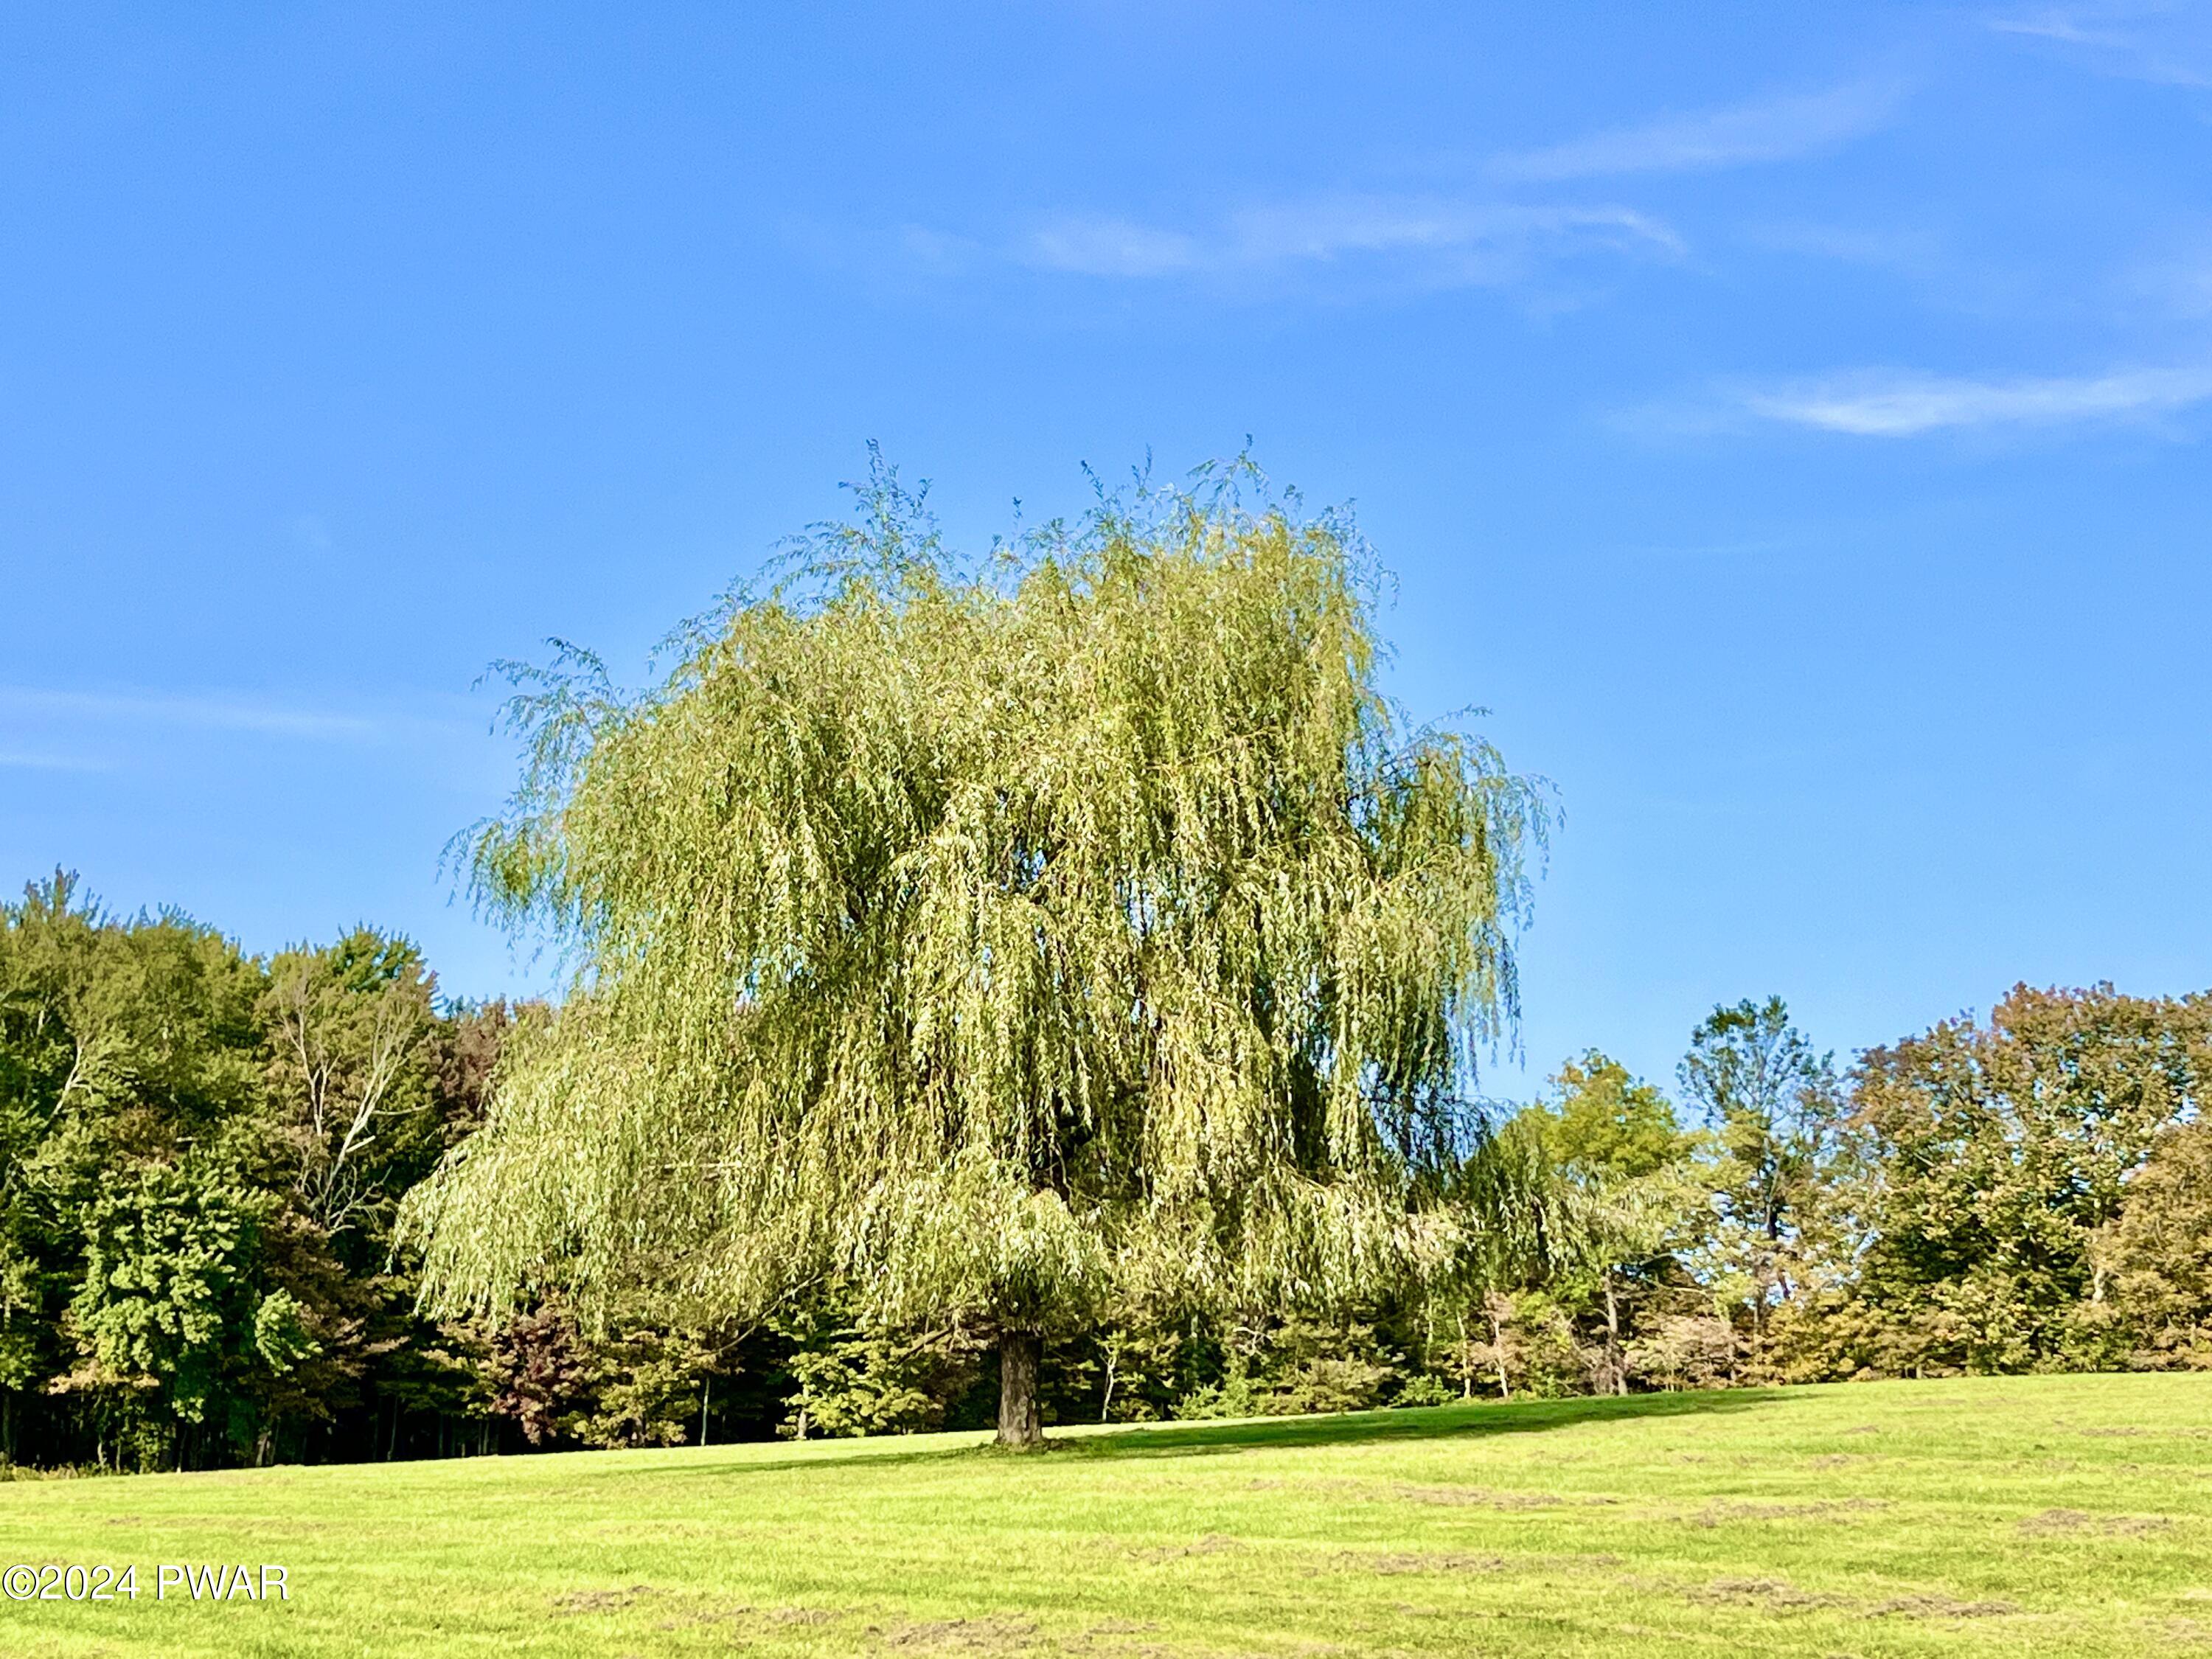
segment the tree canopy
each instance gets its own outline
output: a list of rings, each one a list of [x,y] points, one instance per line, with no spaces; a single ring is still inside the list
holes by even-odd
[[[1426,1180],[1467,1145],[1474,1065],[1515,1014],[1513,936],[1545,803],[1484,741],[1455,725],[1413,728],[1380,692],[1373,562],[1350,520],[1272,495],[1248,505],[1243,471],[1117,498],[966,562],[948,551],[917,499],[879,467],[853,524],[818,532],[765,592],[738,592],[677,635],[673,667],[642,693],[619,695],[586,653],[524,675],[511,709],[529,757],[512,806],[470,843],[477,891],[520,929],[544,928],[571,957],[575,982],[558,1015],[519,1031],[504,1053],[488,1123],[410,1201],[433,1303],[451,1312],[556,1286],[589,1308],[616,1294],[722,1314],[760,1314],[805,1284],[845,1280],[887,1315],[978,1322],[997,1334],[1009,1383],[1001,1436],[1033,1438],[1017,1395],[1041,1334],[1112,1292],[1201,1308],[1343,1297],[1407,1269],[1443,1223],[1418,1202]]]
[[[419,1256],[392,1233],[398,1201],[480,1124],[505,1041],[547,1011],[445,1004],[411,945],[363,928],[262,957],[177,913],[108,915],[61,876],[0,907],[0,1467],[192,1468],[981,1426],[1004,1401],[989,1310],[897,1313],[871,1285],[820,1270],[765,1322],[685,1316],[651,1283],[604,1290],[597,1319],[553,1285],[489,1318],[421,1316]],[[1456,1394],[1538,1395],[1990,1370],[2212,1367],[2211,1139],[2203,1113],[2212,999],[2130,997],[2098,987],[2014,990],[1993,1010],[1861,1054],[1838,1077],[1776,1001],[1718,1008],[1691,1036],[1689,1120],[1658,1090],[1595,1050],[1563,1064],[1547,1094],[1430,1164],[1407,1158],[1395,1177],[1407,1202],[1398,1269],[1336,1308],[1176,1305],[1133,1272],[1049,1321],[1036,1373],[1040,1420],[1146,1419],[1425,1405]]]

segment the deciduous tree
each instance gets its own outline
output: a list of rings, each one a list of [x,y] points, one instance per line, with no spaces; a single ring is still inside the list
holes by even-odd
[[[514,708],[531,758],[512,810],[473,840],[477,890],[510,919],[548,924],[578,966],[560,1016],[512,1039],[488,1122],[414,1200],[432,1296],[448,1310],[495,1304],[534,1285],[565,1285],[588,1307],[617,1291],[717,1316],[756,1313],[825,1276],[860,1286],[884,1318],[970,1321],[998,1346],[1003,1442],[1037,1441],[1036,1376],[1043,1334],[1121,1292],[1213,1308],[1341,1297],[1399,1272],[1425,1248],[1420,1178],[1462,1145],[1471,1065],[1513,1009],[1512,928],[1541,801],[1485,743],[1454,726],[1409,729],[1379,693],[1371,568],[1348,520],[1238,497],[1249,474],[1194,492],[1142,490],[968,567],[949,556],[916,501],[879,470],[856,523],[817,538],[796,573],[765,594],[740,593],[681,636],[673,672],[643,695],[619,696],[588,656],[530,681]]]
[[[1870,1238],[1856,1291],[1905,1341],[1887,1345],[1917,1366],[2005,1371],[2074,1363],[2105,1363],[2108,1322],[2081,1314],[2107,1299],[2100,1261],[2135,1272],[2161,1252],[2151,1236],[2186,1214],[2162,1188],[2186,1179],[2188,1139],[2170,1142],[2170,1158],[2142,1194],[2165,1218],[2141,1218],[2112,1255],[2092,1248],[2118,1224],[2163,1137],[2198,1114],[2212,1079],[2212,997],[2135,998],[2101,985],[2075,991],[2021,987],[1997,1004],[1985,1026],[1963,1018],[1863,1056],[1852,1081],[1855,1113],[1870,1137],[1875,1177],[1868,1203]]]
[[[1694,1032],[1680,1073],[1684,1093],[1703,1109],[1717,1159],[1711,1176],[1722,1224],[1712,1243],[1713,1267],[1741,1282],[1749,1310],[1753,1364],[1763,1364],[1768,1325],[1775,1304],[1802,1291],[1820,1245],[1820,1206],[1835,1188],[1833,1178],[1844,1144],[1843,1108],[1831,1056],[1815,1051],[1778,997],[1716,1008]]]

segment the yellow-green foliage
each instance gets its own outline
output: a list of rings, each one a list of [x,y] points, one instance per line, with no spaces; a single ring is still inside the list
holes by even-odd
[[[878,472],[860,526],[818,538],[797,575],[759,599],[740,595],[685,635],[674,672],[646,695],[616,696],[585,662],[517,703],[533,756],[513,810],[473,842],[480,891],[513,918],[549,924],[579,969],[565,1007],[511,1045],[489,1126],[415,1200],[434,1296],[447,1308],[495,1304],[531,1283],[561,1280],[587,1299],[620,1289],[720,1313],[757,1310],[817,1273],[847,1275],[890,1316],[978,1313],[1034,1328],[1112,1290],[1199,1304],[1339,1293],[1399,1267],[1421,1242],[1408,1197],[1423,1169],[1465,1131],[1458,1105],[1476,1050],[1511,1016],[1511,928],[1540,803],[1485,744],[1454,729],[1407,730],[1379,692],[1366,560],[1349,521],[1212,493],[1145,492],[963,570],[889,475]]]

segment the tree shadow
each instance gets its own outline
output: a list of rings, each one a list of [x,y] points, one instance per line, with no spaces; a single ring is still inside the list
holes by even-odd
[[[1316,1447],[1544,1432],[1584,1424],[1743,1411],[1778,1400],[1782,1391],[1768,1389],[1739,1389],[1474,1403],[1312,1416],[1170,1423],[1058,1431],[1048,1442],[1053,1449],[1097,1457],[1125,1458],[1199,1455],[1209,1451]]]
[[[862,1465],[883,1468],[964,1459],[1016,1464],[1042,1457],[1140,1459],[1232,1454],[1246,1450],[1315,1448],[1546,1432],[1589,1424],[1741,1412],[1780,1401],[1788,1391],[1771,1388],[1458,1404],[1323,1415],[1122,1425],[1061,1425],[1050,1430],[1042,1452],[1016,1453],[998,1449],[976,1432],[872,1437],[837,1443],[815,1442],[797,1455],[685,1466],[672,1460],[622,1468],[623,1476],[720,1479],[801,1473]]]

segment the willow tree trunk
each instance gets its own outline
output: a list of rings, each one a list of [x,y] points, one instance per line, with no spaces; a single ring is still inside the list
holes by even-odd
[[[1025,1450],[1041,1446],[1043,1439],[1037,1401],[1037,1384],[1042,1348],[1042,1337],[1034,1332],[1005,1329],[999,1336],[1000,1385],[997,1444]]]
[[[1492,1354],[1501,1398],[1507,1401],[1511,1398],[1498,1297],[1486,1297],[1486,1310],[1492,1335]]]
[[[1603,1279],[1607,1327],[1606,1356],[1609,1374],[1609,1391],[1620,1397],[1628,1395],[1624,1358],[1620,1336],[1619,1309],[1612,1273],[1608,1267]]]

